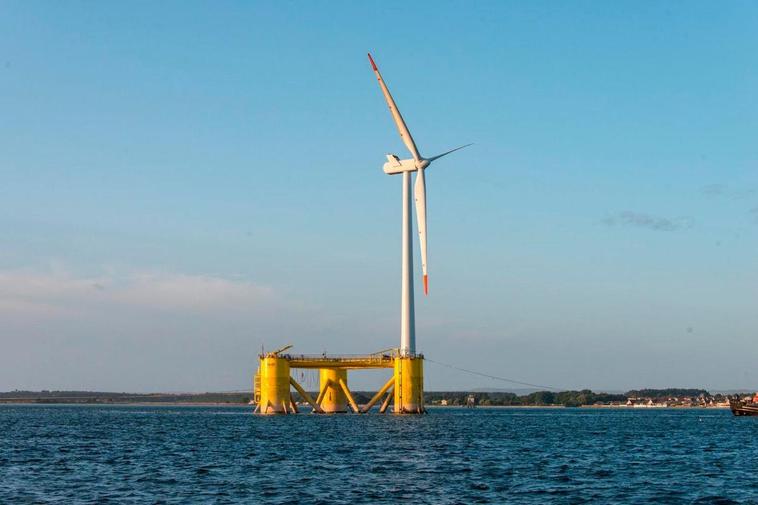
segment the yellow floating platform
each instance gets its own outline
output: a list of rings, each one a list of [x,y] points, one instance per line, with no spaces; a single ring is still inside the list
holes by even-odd
[[[401,356],[395,352],[356,356],[298,355],[284,354],[280,351],[259,355],[259,368],[254,380],[254,392],[255,412],[261,414],[289,414],[299,412],[290,388],[295,389],[304,400],[310,404],[314,413],[346,413],[349,409],[356,413],[367,413],[384,397],[378,412],[385,413],[392,402],[392,412],[399,414],[419,414],[425,412],[423,397],[423,355]],[[380,390],[364,405],[358,405],[348,387],[348,370],[383,369],[392,369],[392,375]],[[319,395],[314,400],[291,376],[289,372],[293,369],[319,369]]]

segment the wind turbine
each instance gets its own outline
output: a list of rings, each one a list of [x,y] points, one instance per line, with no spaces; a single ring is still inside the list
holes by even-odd
[[[414,191],[424,289],[424,293],[428,296],[426,202],[425,170],[433,161],[472,144],[467,144],[429,158],[424,158],[419,152],[404,120],[372,57],[369,52],[368,57],[401,138],[412,155],[411,159],[400,159],[396,154],[387,154],[387,162],[383,166],[384,172],[389,175],[402,174],[402,265],[401,308],[401,339],[400,352],[402,356],[415,356],[415,322],[413,288],[413,274],[410,200],[411,202],[411,172],[416,172]]]

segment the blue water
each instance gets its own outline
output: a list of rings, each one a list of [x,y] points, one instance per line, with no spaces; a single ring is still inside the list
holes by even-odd
[[[443,503],[758,503],[758,418],[735,418],[726,410],[465,409],[434,409],[426,416],[354,415],[332,416],[309,415],[266,417],[252,416],[248,408],[213,407],[9,406],[0,406],[0,503],[80,503],[84,502],[183,503]]]

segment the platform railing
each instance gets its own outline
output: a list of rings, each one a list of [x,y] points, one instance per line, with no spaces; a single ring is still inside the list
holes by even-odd
[[[291,368],[392,368],[397,354],[385,353],[383,354],[357,355],[349,355],[301,354],[297,355],[287,354],[282,354],[278,356],[287,360]]]

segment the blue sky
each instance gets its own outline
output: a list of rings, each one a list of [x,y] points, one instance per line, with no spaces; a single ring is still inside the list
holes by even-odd
[[[0,305],[0,388],[74,388],[142,391],[230,390],[248,387],[260,348],[295,343],[295,351],[361,353],[397,345],[399,320],[400,179],[381,173],[386,151],[406,156],[365,56],[371,50],[423,154],[432,155],[469,141],[477,144],[436,163],[428,172],[430,296],[417,302],[418,347],[431,359],[524,381],[564,388],[620,389],[649,386],[757,387],[758,251],[758,68],[758,6],[751,2],[646,2],[455,2],[177,3],[3,2],[0,11]],[[427,363],[427,388],[508,387]],[[354,375],[355,388],[380,384],[380,374]]]

